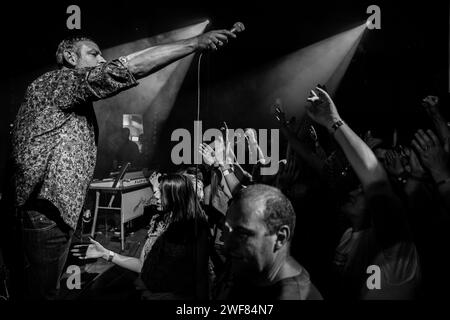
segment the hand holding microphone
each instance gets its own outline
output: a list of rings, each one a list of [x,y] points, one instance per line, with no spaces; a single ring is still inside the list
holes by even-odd
[[[245,28],[244,24],[240,22],[236,22],[233,26],[233,28],[229,31],[232,33],[236,33],[241,32],[245,30]]]
[[[198,46],[200,50],[210,49],[211,50],[218,50],[218,48],[222,46],[228,42],[229,38],[236,38],[236,34],[245,30],[244,24],[240,22],[236,22],[231,30],[221,29],[223,30],[214,30],[198,36]]]

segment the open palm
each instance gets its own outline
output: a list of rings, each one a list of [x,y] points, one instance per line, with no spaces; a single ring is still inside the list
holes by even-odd
[[[100,243],[90,238],[90,240],[91,244],[87,245],[75,245],[73,249],[71,250],[72,254],[80,259],[90,259],[99,258],[107,254],[108,250],[103,247]],[[82,253],[83,249],[87,246],[87,250],[86,250],[85,254]]]

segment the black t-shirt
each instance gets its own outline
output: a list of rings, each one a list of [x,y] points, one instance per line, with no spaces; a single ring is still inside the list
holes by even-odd
[[[323,299],[320,293],[310,280],[308,272],[302,268],[302,272],[296,276],[283,279],[270,286],[265,286],[265,287],[240,284],[235,284],[231,290],[229,296],[229,300],[275,301],[282,300],[321,300]]]

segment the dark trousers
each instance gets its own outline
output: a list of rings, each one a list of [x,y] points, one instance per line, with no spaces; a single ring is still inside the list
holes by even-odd
[[[56,219],[48,218],[54,216],[50,211],[55,209],[47,210],[43,207],[23,210],[21,214],[22,240],[22,244],[25,258],[24,291],[24,298],[34,300],[57,300],[60,286],[60,280],[67,258],[70,246],[73,231]]]

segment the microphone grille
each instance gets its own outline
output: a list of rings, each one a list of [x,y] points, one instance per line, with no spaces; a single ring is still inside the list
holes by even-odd
[[[233,24],[232,32],[241,32],[245,30],[245,27],[243,23],[241,22],[237,22]]]

